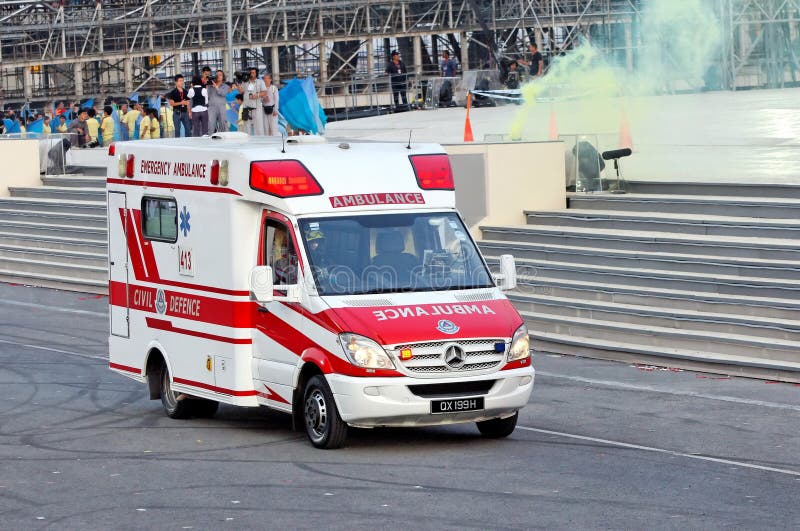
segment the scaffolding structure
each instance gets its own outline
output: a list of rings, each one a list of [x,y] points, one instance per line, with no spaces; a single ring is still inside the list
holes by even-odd
[[[589,39],[615,63],[633,70],[641,42],[640,17],[647,0],[396,0],[381,2],[368,0],[7,0],[0,3],[0,103],[62,99],[118,97],[137,92],[163,94],[175,73],[194,74],[204,65],[225,70],[229,76],[252,65],[273,72],[273,77],[313,76],[321,95],[374,92],[391,50],[398,48],[412,75],[436,75],[441,51],[447,49],[459,60],[462,69],[493,68],[505,58],[525,53],[528,42],[537,42],[546,58],[569,49],[581,38]],[[719,88],[772,87],[794,82],[797,74],[799,0],[713,0],[725,27],[723,48],[716,66]]]

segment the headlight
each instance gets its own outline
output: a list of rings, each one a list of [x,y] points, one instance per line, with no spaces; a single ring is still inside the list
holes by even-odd
[[[368,338],[356,334],[347,333],[339,335],[339,339],[345,353],[349,360],[355,365],[362,367],[374,369],[394,369],[395,367],[392,361],[382,347],[374,341]]]
[[[526,325],[523,324],[518,328],[514,334],[508,354],[507,359],[509,362],[523,359],[530,357],[530,344],[528,331]]]

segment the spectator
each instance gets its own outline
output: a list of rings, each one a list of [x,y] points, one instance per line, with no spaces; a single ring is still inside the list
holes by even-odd
[[[70,136],[69,139],[71,145],[81,148],[86,146],[90,142],[89,131],[86,122],[88,115],[86,109],[81,109],[78,113],[78,117],[69,124],[67,131]]]
[[[148,110],[149,120],[149,135],[151,139],[157,139],[161,137],[161,126],[160,126],[158,110],[153,108]]]
[[[55,116],[61,116],[65,111],[64,107],[64,103],[60,101],[57,105],[55,112]]]
[[[238,131],[244,131],[244,125],[242,117],[243,107],[243,94],[240,93],[235,95],[235,102],[233,107],[237,114],[238,115],[237,128]]]
[[[440,71],[442,77],[455,77],[457,69],[457,64],[455,60],[451,58],[448,50],[444,50],[442,53],[442,60],[440,64]]]
[[[174,137],[181,137],[181,130],[184,136],[191,137],[190,106],[190,102],[184,87],[184,76],[178,73],[175,77],[175,88],[166,95],[173,113],[174,129]]]
[[[59,124],[57,127],[57,132],[63,134],[67,133],[68,126],[67,125],[66,117],[63,112],[59,115]]]
[[[528,67],[529,73],[529,77],[532,78],[540,77],[544,72],[544,64],[542,55],[538,50],[538,45],[532,42],[529,46],[531,57],[529,61],[521,60],[518,62]]]
[[[100,126],[100,122],[97,118],[97,114],[95,108],[88,108],[87,113],[88,117],[86,121],[87,128],[88,130],[90,147],[97,147],[99,144],[98,138],[98,134]]]
[[[211,68],[208,66],[204,66],[201,71],[200,83],[203,88],[207,88],[212,81],[211,76]]]
[[[520,85],[520,74],[517,69],[518,65],[517,61],[511,61],[509,65],[509,70],[506,76],[506,80],[505,84],[508,89],[518,89]]]
[[[391,52],[391,59],[385,71],[390,77],[394,103],[396,110],[400,105],[400,99],[402,99],[403,105],[406,110],[408,109],[407,92],[407,70],[405,65],[400,59],[400,53],[395,50]]]
[[[121,125],[120,133],[120,137],[122,141],[126,141],[131,139],[127,125],[126,116],[129,112],[129,107],[127,102],[120,104],[118,114]]]
[[[227,100],[227,96],[232,88],[225,82],[223,70],[216,70],[215,77],[206,87],[208,92],[209,102],[208,116],[209,120],[209,131],[213,133],[227,131],[228,127],[226,114]]]
[[[25,121],[23,118],[19,118],[18,120],[20,131],[18,132],[22,133],[26,133],[27,131]]]
[[[208,135],[209,122],[208,117],[208,90],[203,86],[202,77],[195,77],[192,81],[192,86],[188,92],[188,97],[191,102],[191,108],[190,115],[192,126],[192,136],[198,137]]]
[[[150,118],[147,112],[144,112],[140,120],[139,125],[139,139],[146,140],[151,138],[150,129]]]
[[[137,139],[136,132],[136,126],[139,120],[142,115],[142,106],[137,102],[133,104],[133,109],[129,110],[125,115],[123,122],[126,125],[128,133],[128,138],[132,140]]]
[[[43,121],[43,125],[42,132],[43,136],[47,136],[51,134],[52,132],[50,124],[50,117],[46,116],[44,116]]]
[[[262,136],[266,135],[265,118],[261,101],[266,96],[266,87],[263,81],[258,78],[258,73],[256,68],[250,68],[248,80],[241,85],[243,90],[242,119],[244,127],[243,131],[256,136]]]
[[[103,146],[109,146],[114,140],[115,123],[112,114],[113,114],[113,110],[112,106],[108,105],[104,107],[104,116],[101,122],[100,130],[102,135]]]
[[[279,99],[278,89],[272,83],[272,79],[271,74],[267,73],[262,77],[266,88],[265,96],[262,100],[263,109],[265,116],[265,131],[267,136],[280,136],[281,134],[278,125]]]

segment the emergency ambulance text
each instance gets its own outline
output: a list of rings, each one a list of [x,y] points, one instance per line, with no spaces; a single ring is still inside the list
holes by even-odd
[[[206,179],[207,168],[207,164],[201,163],[190,163],[162,161],[142,160],[139,169],[140,174],[144,175],[167,176],[173,176]]]
[[[403,318],[427,316],[456,315],[496,315],[495,311],[485,305],[467,305],[455,304],[453,305],[433,305],[426,309],[420,306],[412,306],[382,309],[373,311],[373,314],[378,321],[382,321]]]

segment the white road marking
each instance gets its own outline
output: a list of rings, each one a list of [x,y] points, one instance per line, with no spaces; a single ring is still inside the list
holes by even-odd
[[[600,380],[575,376],[546,372],[548,371],[536,370],[537,376],[542,376],[572,381],[586,384],[648,392],[707,399],[733,403],[742,404],[795,411],[800,411],[800,405],[787,404],[743,398],[690,391],[686,391],[665,389],[644,385],[634,384],[610,380]]]
[[[49,311],[75,314],[80,315],[85,315],[99,317],[108,317],[108,312],[100,312],[70,308],[67,308],[44,304],[5,300],[0,302],[0,306],[7,306],[42,309]]]
[[[524,426],[517,426],[517,429],[591,442],[605,444],[611,446],[664,454],[680,457],[730,465],[787,475],[800,477],[800,471],[764,466],[751,463],[694,454],[659,448],[616,441],[574,434]]]
[[[42,346],[29,344],[8,340],[0,339],[0,343],[12,345],[27,348],[35,349],[63,354],[85,358],[104,361],[108,361],[108,357],[99,356],[88,354],[74,352],[65,350]]]

